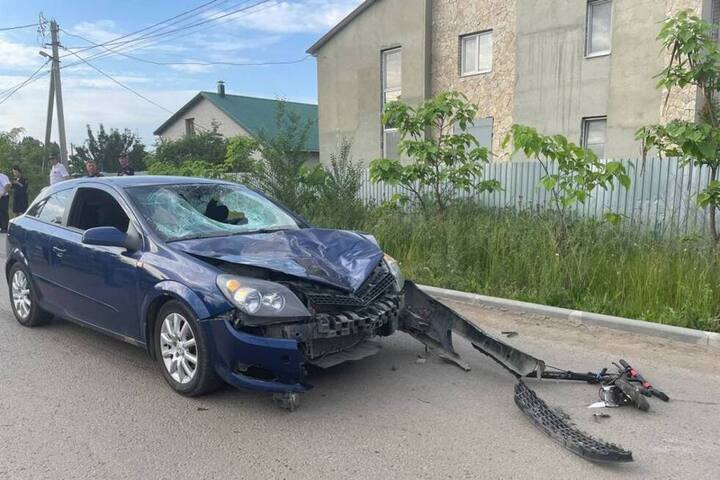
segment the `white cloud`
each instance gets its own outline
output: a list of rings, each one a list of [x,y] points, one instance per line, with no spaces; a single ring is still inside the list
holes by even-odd
[[[98,43],[103,43],[123,35],[123,34],[117,31],[115,22],[111,20],[96,20],[98,21],[86,22],[82,22],[72,27],[68,32],[77,34],[87,38],[92,41]]]
[[[38,68],[45,60],[38,54],[42,47],[12,42],[5,37],[0,37],[0,67],[7,69],[24,69]]]
[[[186,65],[171,65],[170,68],[177,71],[190,74],[199,74],[206,73],[213,70],[214,66],[210,65],[204,65],[188,64]],[[193,61],[191,60],[187,60],[188,62]]]
[[[90,124],[94,129],[102,122],[106,128],[128,128],[139,133],[146,144],[151,145],[155,142],[152,131],[171,115],[148,103],[105,78],[98,75],[94,77],[88,76],[79,78],[67,76],[63,79],[63,95],[68,143],[81,144],[86,136],[86,125]],[[26,134],[40,139],[44,138],[47,99],[48,79],[42,79],[22,89],[0,107],[0,131],[6,131],[15,127],[23,127]],[[171,111],[178,109],[198,92],[194,90],[171,89],[149,86],[149,78],[117,76],[124,83],[135,82],[139,84],[134,89]],[[22,78],[11,76],[0,76],[0,85],[17,83]],[[54,118],[52,139],[58,141],[56,118]]]
[[[227,17],[227,22],[245,28],[282,34],[287,33],[323,33],[331,28],[362,2],[359,0],[312,0],[292,1],[288,0],[270,4],[269,6],[260,6],[252,10],[252,13],[240,12],[234,16]],[[209,17],[218,13],[216,12],[205,15]]]

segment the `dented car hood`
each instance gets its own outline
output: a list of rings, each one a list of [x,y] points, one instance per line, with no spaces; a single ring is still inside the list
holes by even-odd
[[[170,244],[173,248],[192,255],[215,259],[236,264],[264,268],[290,275],[327,284],[351,292],[357,291],[381,260],[383,253],[379,247],[366,236],[355,232],[314,228],[295,229],[266,233],[247,234],[178,241]]]

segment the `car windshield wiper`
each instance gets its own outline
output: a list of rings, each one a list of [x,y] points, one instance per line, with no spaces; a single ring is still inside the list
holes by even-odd
[[[187,235],[172,239],[165,242],[167,243],[180,241],[200,239],[221,237],[228,236],[235,234],[235,232],[220,232],[213,234],[195,234]]]
[[[280,231],[288,230],[291,228],[285,227],[278,227],[276,228],[263,228],[259,229],[233,233],[232,235],[257,234],[270,233],[272,233]]]

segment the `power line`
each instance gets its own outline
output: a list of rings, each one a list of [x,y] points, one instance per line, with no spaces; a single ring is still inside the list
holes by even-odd
[[[10,27],[2,27],[1,26],[0,31],[8,31],[12,30],[28,28],[33,27],[37,27],[39,23],[34,23],[30,24],[22,25]]]
[[[116,43],[117,41],[137,34],[148,30],[158,26],[172,21],[189,14],[197,11],[217,2],[219,0],[211,0],[192,9],[184,11],[174,16],[155,23],[143,28],[120,36],[103,43],[103,45]],[[77,51],[81,52],[92,49],[97,48],[97,46],[91,46]]]
[[[129,51],[131,51],[146,47],[181,36],[182,33],[174,36],[166,37],[169,35],[178,32],[184,32],[189,29],[194,29],[196,30],[192,33],[196,33],[204,29],[196,29],[196,27],[209,24],[238,13],[246,11],[267,3],[271,1],[275,2],[278,0],[261,0],[254,4],[236,8],[239,4],[232,6],[221,11],[226,12],[221,15],[216,15],[208,19],[202,21],[189,24],[173,29],[147,34],[135,39],[131,39],[124,42],[106,42],[102,46],[109,45],[124,47],[133,43],[142,42],[142,45],[133,45]],[[88,59],[90,60],[107,57],[113,54],[109,52],[102,52],[94,55]],[[260,10],[246,13],[248,15],[255,13]],[[241,4],[246,4],[251,0],[246,0]],[[149,39],[151,43],[146,43]]]
[[[281,61],[251,62],[230,62],[222,61],[204,62],[188,60],[184,60],[181,62],[166,62],[150,60],[128,54],[101,44],[97,44],[86,38],[80,35],[71,33],[61,29],[67,35],[75,37],[102,48],[112,53],[141,62],[161,66],[181,66],[185,65],[208,66],[216,65],[239,66],[250,66],[279,65],[294,64],[302,62],[308,59],[311,55],[306,55],[300,59]]]
[[[75,56],[90,67],[119,86],[160,109],[171,114],[177,113],[168,109],[145,96],[106,73],[102,70],[89,62],[73,51],[69,52]],[[207,131],[211,131],[211,129],[196,123],[196,126]]]
[[[174,114],[174,112],[166,108],[150,99],[128,86],[124,84],[110,75],[106,73],[99,68],[92,64],[72,50],[68,52],[75,56],[87,65],[99,73],[112,81],[121,87],[139,97],[149,103],[169,113]]]
[[[1,93],[0,92],[0,96],[7,95],[0,100],[0,104],[4,103],[18,91],[27,85],[35,80],[40,77],[35,78],[38,73],[48,64],[49,60],[44,63],[25,80],[6,90]],[[46,73],[45,74],[49,73],[49,69]]]

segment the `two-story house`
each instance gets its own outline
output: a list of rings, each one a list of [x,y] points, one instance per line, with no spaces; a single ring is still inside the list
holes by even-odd
[[[514,123],[531,125],[548,134],[561,134],[596,151],[601,157],[637,157],[641,149],[633,134],[641,126],[677,118],[694,118],[699,107],[697,93],[693,89],[677,92],[665,106],[664,92],[657,90],[655,76],[668,62],[656,38],[663,20],[681,9],[692,9],[709,21],[720,16],[720,0],[366,0],[307,50],[317,58],[320,158],[326,162],[342,136],[353,142],[353,157],[368,164],[373,158],[397,156],[398,131],[381,125],[381,112],[386,103],[397,98],[414,105],[442,91],[455,90],[464,93],[480,110],[472,130],[479,142],[501,155],[500,141]]]

